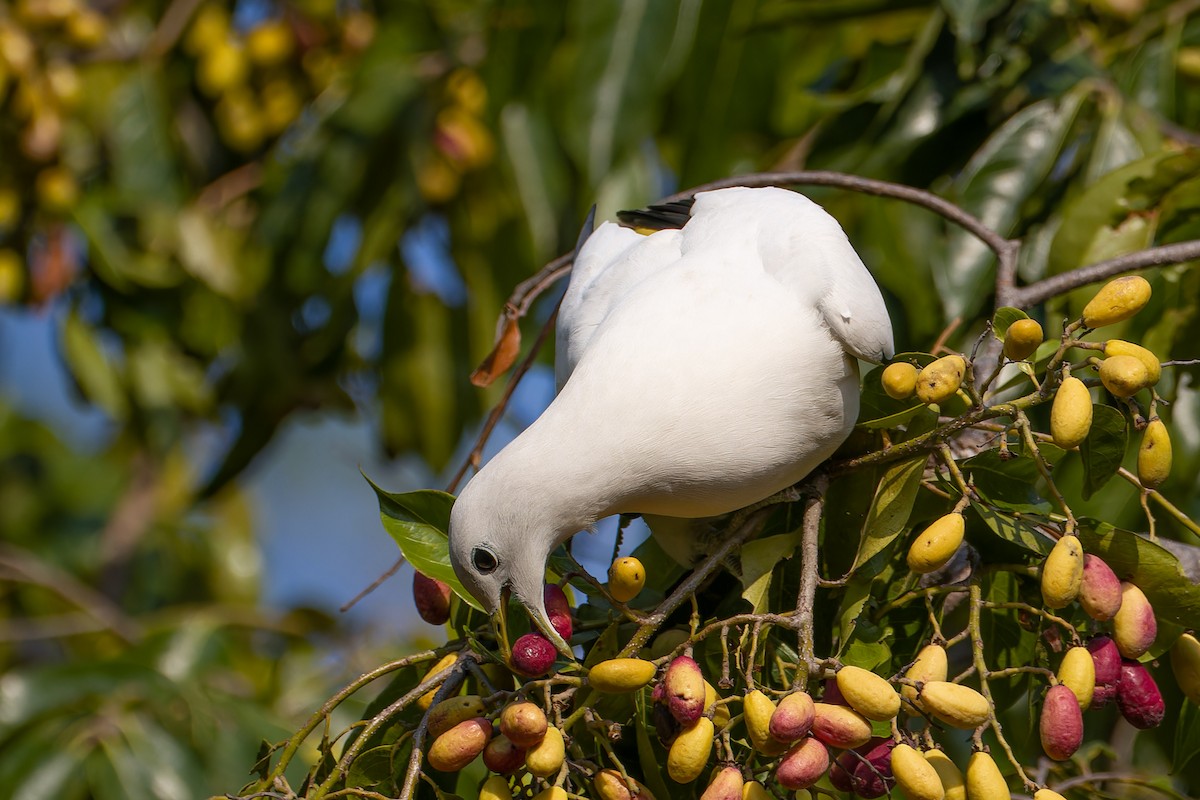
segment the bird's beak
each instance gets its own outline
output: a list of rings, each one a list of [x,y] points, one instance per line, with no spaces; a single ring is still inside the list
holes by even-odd
[[[542,607],[534,608],[527,605],[532,622],[554,645],[556,649],[570,660],[575,660],[575,656],[569,645],[558,633],[551,624],[545,611]]]

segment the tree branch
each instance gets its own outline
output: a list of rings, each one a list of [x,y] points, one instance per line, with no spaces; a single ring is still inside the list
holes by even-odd
[[[1009,302],[1004,304],[1025,308],[1076,288],[1112,277],[1121,273],[1153,267],[1180,263],[1200,258],[1200,239],[1149,248],[1056,275],[1014,290]]]

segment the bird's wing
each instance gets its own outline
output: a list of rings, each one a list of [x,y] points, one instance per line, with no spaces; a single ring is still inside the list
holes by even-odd
[[[666,230],[647,236],[606,221],[596,229],[579,249],[567,289],[560,306],[556,326],[556,384],[559,389],[565,384],[588,345],[596,328],[630,290],[665,264],[678,260],[678,231]]]
[[[699,193],[692,207],[692,220],[684,229],[683,253],[702,249],[726,251],[734,266],[764,270],[806,306],[816,308],[829,330],[851,356],[878,363],[894,356],[892,326],[880,290],[853,248],[838,222],[817,204],[797,192],[776,188],[736,188]]]

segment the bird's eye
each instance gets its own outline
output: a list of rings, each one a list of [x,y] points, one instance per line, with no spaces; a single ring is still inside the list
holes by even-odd
[[[477,571],[483,574],[488,574],[495,570],[498,565],[497,559],[493,553],[487,549],[482,547],[476,547],[472,552],[472,558],[473,564]]]

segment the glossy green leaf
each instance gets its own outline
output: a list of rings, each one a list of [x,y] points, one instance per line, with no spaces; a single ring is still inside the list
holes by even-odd
[[[856,570],[892,544],[895,539],[907,526],[909,516],[916,498],[927,460],[925,453],[890,466],[883,474],[876,489],[862,533],[862,537],[853,567]]]
[[[1184,702],[1181,707],[1179,717],[1175,729],[1171,773],[1177,773],[1188,765],[1190,761],[1200,754],[1200,711],[1194,703]]]
[[[791,558],[800,542],[800,530],[791,533],[757,539],[743,545],[740,551],[740,561],[742,569],[741,579],[743,586],[742,597],[752,604],[754,613],[760,613],[766,609],[772,574],[776,567],[783,561]]]
[[[405,558],[420,572],[447,583],[459,598],[478,610],[483,610],[478,601],[465,590],[451,566],[449,555],[448,534],[450,511],[454,501],[453,495],[435,490],[421,490],[405,493],[390,493],[383,490],[364,475],[378,497],[383,526],[396,542]]]
[[[1002,343],[1005,339],[1008,328],[1016,321],[1029,318],[1025,312],[1019,309],[1011,307],[1001,307],[995,311],[992,317],[992,328],[994,334]]]
[[[991,531],[1001,538],[1034,554],[1047,555],[1052,548],[1053,542],[1023,515],[1000,510],[990,503],[978,503],[973,501],[970,505]]]
[[[656,798],[673,796],[664,778],[661,765],[665,765],[665,755],[657,751],[650,738],[651,733],[655,728],[650,718],[648,705],[643,693],[638,693],[636,697],[637,711],[637,722],[635,726],[636,743],[638,758],[643,766],[642,779],[646,786]]]
[[[1083,495],[1086,500],[1101,489],[1117,472],[1123,462],[1128,440],[1128,427],[1124,415],[1110,406],[1095,404],[1093,408],[1093,421],[1087,437],[1080,446],[1084,469]]]
[[[389,744],[372,748],[360,753],[351,764],[346,776],[346,786],[357,787],[371,789],[391,781],[394,771],[392,757],[394,748]]]

